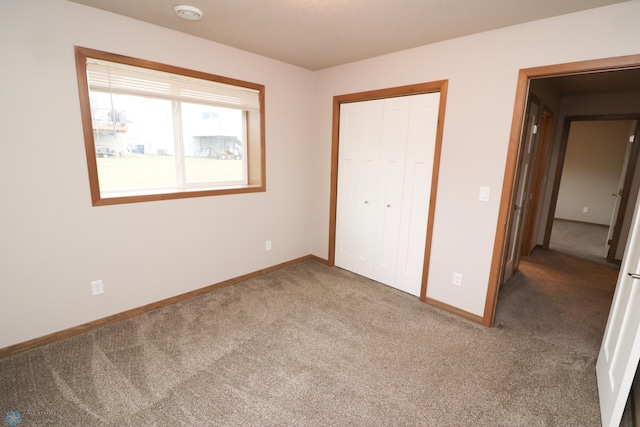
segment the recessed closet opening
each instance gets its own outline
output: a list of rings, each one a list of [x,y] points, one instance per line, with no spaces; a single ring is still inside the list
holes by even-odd
[[[427,301],[426,289],[436,196],[447,87],[447,81],[434,82],[338,96],[334,97],[329,250],[329,263],[403,291]]]

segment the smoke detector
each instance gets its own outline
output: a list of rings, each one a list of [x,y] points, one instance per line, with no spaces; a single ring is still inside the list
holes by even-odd
[[[187,5],[178,5],[174,7],[175,13],[180,17],[187,20],[193,20],[193,21],[201,19],[204,14],[203,11],[195,7]]]

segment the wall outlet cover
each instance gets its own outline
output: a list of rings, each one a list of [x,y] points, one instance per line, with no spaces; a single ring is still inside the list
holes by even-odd
[[[461,286],[462,282],[462,274],[458,273],[454,273],[453,275],[453,279],[452,281],[453,285],[457,286]]]
[[[103,282],[102,280],[97,280],[91,282],[92,293],[94,296],[99,295],[104,293],[104,289]]]

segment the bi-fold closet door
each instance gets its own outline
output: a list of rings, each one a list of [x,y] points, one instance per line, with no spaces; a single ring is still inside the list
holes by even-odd
[[[335,265],[417,296],[420,295],[422,279],[439,106],[439,93],[423,94],[341,104],[340,111]]]

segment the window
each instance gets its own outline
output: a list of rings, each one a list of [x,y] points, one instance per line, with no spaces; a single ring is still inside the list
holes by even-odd
[[[76,47],[76,62],[89,178],[93,205],[99,205],[247,192],[265,191],[264,128],[264,86],[152,62],[80,47]]]

